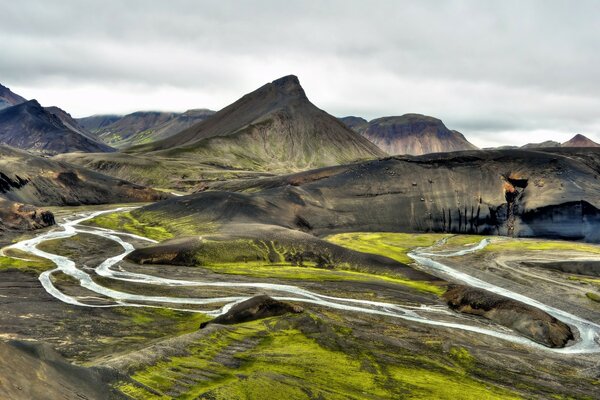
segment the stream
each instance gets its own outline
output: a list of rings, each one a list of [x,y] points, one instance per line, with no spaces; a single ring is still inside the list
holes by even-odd
[[[79,268],[77,262],[67,257],[46,252],[36,248],[39,244],[51,240],[68,238],[83,232],[114,241],[123,248],[123,252],[105,260],[93,270],[96,275],[127,282],[176,287],[212,287],[256,289],[256,294],[261,294],[265,291],[273,292],[272,297],[278,300],[308,303],[340,310],[379,315],[447,328],[467,331],[490,336],[518,344],[558,353],[577,354],[600,352],[600,325],[547,305],[525,296],[486,282],[454,269],[432,258],[456,257],[481,250],[489,243],[489,239],[485,239],[475,246],[455,252],[432,253],[430,248],[413,250],[408,255],[426,271],[449,281],[462,283],[490,291],[536,307],[554,316],[577,330],[580,338],[568,347],[554,349],[541,345],[501,327],[484,327],[448,321],[438,318],[443,315],[457,315],[448,309],[437,306],[409,306],[390,303],[328,296],[307,290],[297,286],[259,282],[237,282],[170,279],[147,274],[136,273],[113,268],[136,248],[123,239],[127,237],[150,242],[156,241],[141,236],[80,224],[99,215],[131,209],[126,207],[109,210],[80,213],[64,220],[54,229],[14,244],[4,249],[14,249],[52,261],[57,267],[40,274],[39,279],[45,290],[55,298],[71,305],[84,307],[147,306],[163,307],[204,313],[211,316],[217,316],[226,313],[232,306],[251,297],[246,295],[208,298],[189,298],[162,296],[148,296],[117,291],[98,284],[89,273]],[[81,287],[111,300],[111,304],[91,304],[62,292],[53,284],[52,275],[59,272],[65,274],[78,281]],[[207,309],[186,309],[185,305],[199,305]]]

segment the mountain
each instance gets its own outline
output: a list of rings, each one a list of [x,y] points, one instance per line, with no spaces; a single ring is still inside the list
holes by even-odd
[[[107,126],[94,132],[100,140],[109,145],[118,148],[129,147],[134,142],[142,140],[147,135],[152,133],[153,129],[177,117],[178,113],[169,112],[147,111],[140,111],[126,115]]]
[[[95,115],[87,117],[75,119],[77,123],[86,130],[93,133],[114,123],[124,117],[121,115]]]
[[[319,109],[309,101],[297,77],[290,75],[271,82],[252,92],[203,121],[167,139],[141,146],[132,147],[128,152],[137,153],[155,152],[159,155],[170,157],[187,157],[204,160],[227,168],[272,171],[290,171],[338,164],[360,159],[381,157],[386,154],[370,142],[355,133],[334,117]]]
[[[545,148],[560,147],[561,143],[554,141],[550,140],[538,143],[529,143],[525,145],[524,145],[520,147],[524,149],[537,148]]]
[[[331,233],[356,231],[435,232],[562,238],[591,241],[600,241],[600,185],[596,177],[600,164],[600,151],[593,149],[558,149],[554,152],[522,150],[471,151],[413,156],[401,156],[309,171],[291,175],[243,181],[215,182],[204,192],[154,204],[140,211],[174,224],[185,221],[201,224],[217,220],[222,225],[229,223],[261,223],[302,230],[321,236]]]
[[[26,99],[14,93],[8,88],[0,84],[0,110],[6,108],[23,103],[27,101]]]
[[[390,154],[402,154],[419,155],[431,153],[456,151],[477,149],[477,147],[470,143],[460,132],[448,129],[441,120],[420,114],[404,114],[406,115],[378,118],[365,124],[356,117],[347,117],[342,120],[351,125],[355,131],[359,133],[375,144],[384,151]]]
[[[599,144],[580,134],[578,134],[569,140],[569,141],[562,143],[561,147],[600,147],[600,144]]]
[[[86,129],[76,120],[67,112],[60,108],[55,106],[51,106],[47,107],[44,107],[44,109],[54,115],[68,128],[94,141],[97,141],[96,137],[92,134]]]
[[[359,133],[368,127],[368,121],[365,119],[360,117],[350,116],[346,116],[348,117],[343,117],[338,119],[347,126],[354,131]]]
[[[93,140],[68,127],[55,115],[46,110],[35,100],[31,100],[24,103],[0,110],[0,144],[4,144],[18,148],[41,153],[52,154],[71,152],[109,152],[114,150],[106,145]]]

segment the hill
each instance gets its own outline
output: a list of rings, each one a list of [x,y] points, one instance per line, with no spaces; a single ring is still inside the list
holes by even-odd
[[[383,156],[384,152],[349,129],[334,117],[319,109],[309,101],[296,76],[286,76],[265,85],[221,110],[208,119],[165,140],[131,148],[127,152],[138,153],[154,152],[165,157],[191,157],[209,161],[227,168],[246,169],[269,171],[290,171],[338,164],[359,159],[373,158]]]
[[[84,168],[38,156],[6,146],[0,146],[0,199],[39,206],[96,204],[151,201],[167,198],[166,194],[92,171]]]
[[[40,153],[51,154],[70,152],[109,152],[114,150],[106,145],[93,140],[68,127],[55,115],[45,109],[34,99],[20,104],[0,110],[0,143],[14,147]]]
[[[572,138],[568,141],[561,144],[561,147],[600,147],[600,144],[599,144],[595,142],[583,135],[579,134],[577,134]]]
[[[406,114],[401,116],[394,116],[375,119],[367,123],[364,119],[356,117],[347,117],[342,119],[343,122],[375,144],[385,152],[395,155],[401,154],[418,155],[441,152],[447,152],[478,149],[470,143],[460,132],[448,129],[441,120],[420,114]]]
[[[319,235],[340,231],[442,232],[520,236],[535,236],[596,241],[600,239],[600,186],[595,176],[600,166],[600,152],[589,148],[587,156],[568,152],[552,153],[522,150],[478,151],[433,154],[417,157],[395,157],[309,171],[291,175],[248,181],[216,183],[209,187],[209,191],[154,204],[139,211],[170,221],[187,220],[199,224],[217,221],[221,225],[232,223],[262,223],[303,230]]]

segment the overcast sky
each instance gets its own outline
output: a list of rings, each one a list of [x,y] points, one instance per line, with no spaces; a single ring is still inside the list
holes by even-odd
[[[100,113],[124,113],[140,110],[166,110],[181,111],[192,108],[219,109],[265,83],[288,74],[296,74],[312,102],[335,116],[358,115],[367,119],[414,112],[440,117],[450,129],[458,129],[479,147],[550,140],[565,141],[578,132],[600,142],[600,1],[397,1],[183,1],[104,0],[38,1],[0,1],[0,82],[28,99],[36,98],[44,105],[58,105],[77,117]]]

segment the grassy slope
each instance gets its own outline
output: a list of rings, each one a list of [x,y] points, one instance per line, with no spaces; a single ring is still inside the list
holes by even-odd
[[[354,342],[351,329],[337,326],[315,338],[299,329],[291,318],[274,318],[237,325],[231,328],[221,329],[189,346],[187,355],[173,357],[134,372],[133,379],[153,389],[155,393],[130,383],[123,383],[119,389],[135,399],[167,399],[172,397],[165,394],[177,386],[177,399],[209,398],[214,399],[250,399],[259,398],[288,399],[398,399],[515,399],[519,397],[508,391],[474,379],[468,375],[468,370],[473,367],[474,360],[465,349],[453,349],[448,356],[448,363],[417,356],[392,354],[386,359],[368,344]],[[233,358],[239,366],[233,369],[223,365],[223,355],[228,347],[253,340],[255,344],[251,349],[234,354]],[[182,386],[182,379],[195,371],[209,372],[214,379],[203,381],[186,380]],[[330,343],[343,343],[344,351],[322,341],[325,336]],[[312,316],[312,324],[319,325],[323,322]],[[304,325],[309,317],[303,315]]]

